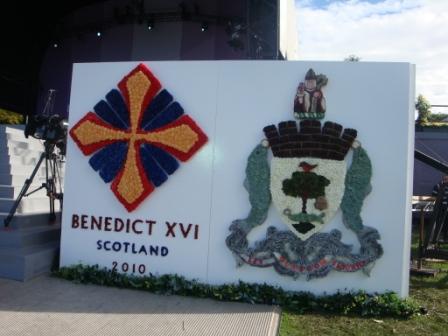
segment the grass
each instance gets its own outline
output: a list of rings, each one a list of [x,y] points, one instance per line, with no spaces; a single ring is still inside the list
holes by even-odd
[[[371,336],[382,335],[404,335],[408,336],[419,335],[448,335],[448,262],[431,262],[424,265],[426,267],[440,269],[440,273],[435,277],[411,277],[410,292],[410,296],[421,305],[427,308],[428,312],[426,315],[420,315],[409,319],[383,318],[371,318],[353,317],[333,315],[311,314],[299,315],[283,310],[279,336],[320,335],[330,335],[334,336],[351,335],[367,335]]]
[[[412,276],[410,280],[410,296],[420,305],[425,307],[429,312],[425,315],[421,315],[408,319],[386,318],[364,318],[356,316],[347,316],[312,314],[299,315],[288,311],[283,311],[282,316],[279,335],[284,336],[315,335],[330,335],[334,336],[351,335],[366,335],[370,336],[395,335],[404,335],[408,336],[421,335],[448,335],[448,262],[425,262],[423,266],[427,268],[440,269],[439,274],[435,277]],[[411,254],[414,259],[418,256],[418,228],[414,225],[411,246]]]

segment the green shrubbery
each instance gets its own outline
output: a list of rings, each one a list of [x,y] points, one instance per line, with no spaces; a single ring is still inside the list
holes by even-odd
[[[215,286],[201,283],[176,275],[149,276],[141,277],[131,276],[95,266],[76,265],[71,267],[63,267],[53,272],[55,276],[79,283],[101,285],[143,290],[158,294],[163,294],[189,296],[204,298],[210,298],[225,301],[233,301],[260,304],[278,305],[285,309],[296,313],[319,312],[349,315],[372,316],[389,316],[405,318],[423,312],[423,309],[411,300],[399,298],[397,294],[391,292],[382,294],[368,294],[362,291],[355,293],[339,293],[331,295],[316,296],[307,292],[292,292],[265,284],[251,284],[242,282]]]
[[[416,121],[417,127],[438,128],[448,128],[448,122],[442,120],[447,119],[448,114],[438,113],[431,113],[431,106],[429,102],[423,95],[419,95],[415,107],[418,112],[418,117]]]
[[[10,111],[3,109],[0,108],[0,124],[23,124],[24,122],[24,118],[21,114]]]
[[[443,113],[439,113],[435,114],[436,113],[431,113],[428,118],[428,122],[431,123],[437,123],[442,124],[442,123],[446,125],[447,123],[448,122],[444,121],[443,120],[448,118],[448,114]]]
[[[431,114],[431,106],[429,102],[424,96],[420,94],[417,99],[417,101],[415,107],[417,109],[418,113],[417,124],[422,125],[423,125],[429,121],[429,117]]]

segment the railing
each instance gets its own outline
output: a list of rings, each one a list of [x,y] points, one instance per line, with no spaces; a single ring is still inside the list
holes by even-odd
[[[429,224],[428,230],[425,230],[424,225],[424,210],[422,207],[421,212],[419,230],[419,258],[418,269],[420,270],[422,265],[421,262],[422,258],[435,258],[448,260],[448,250],[440,248],[440,244],[443,235],[446,239],[448,227],[448,212],[446,204],[444,204],[445,193],[448,188],[448,184],[441,184],[437,197],[433,201],[433,209]],[[418,150],[414,150],[414,158],[448,175],[448,165]],[[425,236],[425,231],[427,232],[426,237]],[[432,201],[428,199],[425,201]]]
[[[448,165],[416,149],[414,151],[414,158],[434,168],[435,169],[440,171],[448,175]]]

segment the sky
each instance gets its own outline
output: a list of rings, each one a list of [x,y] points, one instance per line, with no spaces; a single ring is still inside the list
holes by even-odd
[[[423,94],[432,105],[448,105],[448,0],[443,0],[296,0],[297,21],[299,42],[298,51],[300,60],[343,60],[350,55],[357,55],[361,61],[392,61],[409,62],[416,65],[416,94]],[[438,109],[433,107],[433,112],[443,112],[448,113],[448,108]]]

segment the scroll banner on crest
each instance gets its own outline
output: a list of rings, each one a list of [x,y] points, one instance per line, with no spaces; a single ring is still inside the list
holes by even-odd
[[[296,291],[308,291],[318,294],[361,289],[370,292],[394,291],[403,296],[408,296],[413,153],[414,95],[414,66],[406,63],[385,63],[233,61],[150,62],[88,63],[74,65],[70,105],[61,250],[61,267],[76,264],[98,265],[124,273],[136,275],[177,274],[206,283],[219,284],[239,281],[265,283]]]

